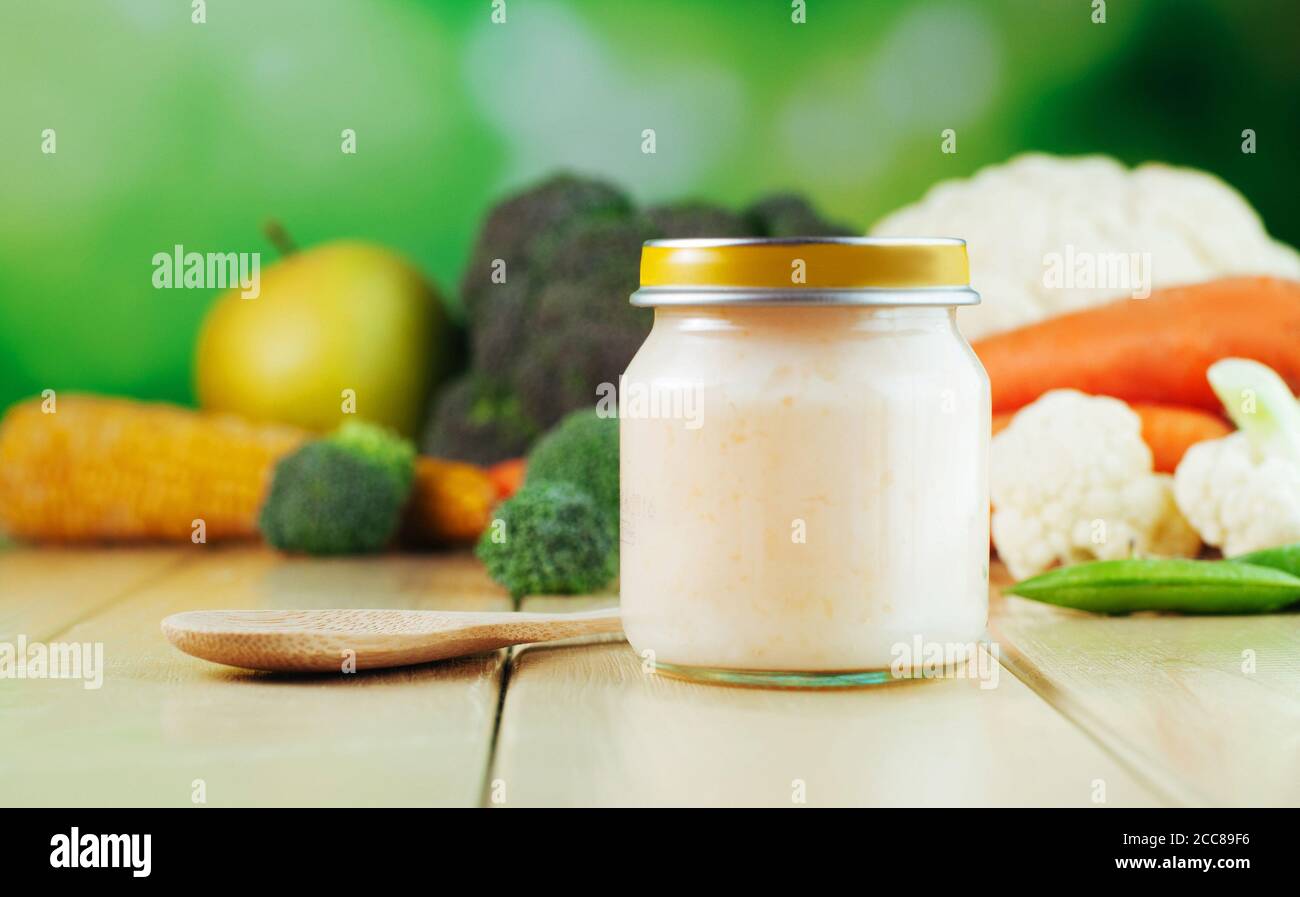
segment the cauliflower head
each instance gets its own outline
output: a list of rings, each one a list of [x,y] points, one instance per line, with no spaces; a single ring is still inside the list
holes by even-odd
[[[1059,563],[1138,556],[1194,556],[1199,549],[1200,539],[1177,509],[1170,476],[1153,473],[1152,453],[1141,437],[1141,419],[1122,401],[1107,397],[1093,397],[1074,390],[1052,390],[1020,411],[992,443],[990,467],[993,540],[1004,563],[1016,578],[1026,578]]]
[[[1281,456],[1256,457],[1245,433],[1238,432],[1223,438],[1197,443],[1189,448],[1175,473],[1175,496],[1179,508],[1207,543],[1221,548],[1226,557],[1300,541],[1300,468]]]
[[[971,177],[938,183],[918,202],[888,215],[870,230],[876,236],[954,235],[964,237],[969,245],[972,286],[982,294],[982,304],[961,311],[962,330],[971,340],[1135,294],[1132,286],[1092,287],[1082,276],[1054,283],[1045,275],[1050,258],[1068,267],[1067,259],[1136,259],[1144,290],[1246,274],[1267,274],[1300,279],[1300,253],[1268,236],[1256,212],[1238,192],[1217,177],[1198,170],[1150,163],[1131,170],[1112,158],[1101,156],[1069,157],[1027,153],[1000,165],[986,167]]]
[[[1175,472],[1175,496],[1180,509],[1208,544],[1220,547],[1226,557],[1300,541],[1300,405],[1281,376],[1266,366],[1250,359],[1221,359],[1209,368],[1206,377],[1240,431],[1219,439],[1206,441],[1190,446]]]

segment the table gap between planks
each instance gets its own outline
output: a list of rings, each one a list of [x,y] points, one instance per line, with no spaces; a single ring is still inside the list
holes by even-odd
[[[0,746],[0,804],[191,806],[199,795],[210,805],[839,805],[1123,805],[1300,803],[1300,615],[1215,619],[1088,617],[994,595],[991,629],[1004,665],[993,689],[974,679],[913,682],[835,693],[734,689],[676,681],[652,673],[625,642],[602,638],[578,645],[529,647],[425,667],[334,677],[281,677],[225,669],[181,655],[167,645],[157,626],[164,615],[185,609],[342,606],[506,610],[511,603],[468,554],[321,560],[283,557],[256,547],[186,546],[182,548],[0,551],[0,640],[102,642],[108,670],[98,691],[68,681],[0,680],[0,715],[17,737]],[[614,602],[609,597],[527,599],[527,610],[575,610]]]

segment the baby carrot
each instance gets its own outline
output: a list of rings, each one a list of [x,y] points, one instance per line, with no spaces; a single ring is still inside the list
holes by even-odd
[[[1239,562],[1183,559],[1128,559],[1092,562],[1054,569],[1010,586],[1005,592],[1059,606],[1106,614],[1122,614],[1144,611],[1163,611],[1196,614],[1246,614],[1271,612],[1300,601],[1300,578],[1277,569]]]
[[[1155,472],[1172,473],[1188,448],[1197,442],[1220,438],[1232,432],[1232,427],[1219,415],[1192,408],[1139,402],[1129,404],[1141,419],[1142,437],[1152,452]],[[996,434],[1008,425],[1015,412],[1008,411],[994,415],[992,432]]]
[[[1143,439],[1153,452],[1154,471],[1173,473],[1189,446],[1202,441],[1221,438],[1232,432],[1233,428],[1222,416],[1193,408],[1144,403],[1136,403],[1131,406],[1141,419]]]
[[[1193,407],[1217,413],[1221,405],[1205,377],[1209,365],[1225,356],[1255,359],[1276,370],[1294,391],[1300,391],[1300,282],[1264,277],[1218,280],[1190,286],[1157,290],[1147,299],[1127,299],[1050,319],[977,341],[974,347],[990,376],[994,412],[1017,410],[1053,388],[1074,388],[1090,394],[1114,396],[1128,401]]]
[[[499,462],[489,467],[487,471],[497,489],[498,497],[502,500],[509,498],[522,487],[526,474],[526,458],[515,458]]]

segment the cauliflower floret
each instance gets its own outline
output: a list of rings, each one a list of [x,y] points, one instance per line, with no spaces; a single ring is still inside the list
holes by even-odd
[[[972,286],[982,294],[982,304],[960,310],[961,331],[972,340],[1054,316],[1160,288],[1244,274],[1267,274],[1300,279],[1300,253],[1268,236],[1256,212],[1238,192],[1217,177],[1201,171],[1152,163],[1131,170],[1106,156],[1062,157],[1026,153],[1004,164],[986,167],[971,177],[938,183],[918,202],[888,215],[870,230],[876,236],[956,235],[968,240]],[[1126,261],[1128,283],[1093,284],[1081,277],[1058,283],[1047,277],[1048,259],[1067,266],[1066,258]]]
[[[1223,438],[1195,444],[1188,450],[1175,472],[1175,496],[1179,508],[1207,543],[1221,548],[1226,557],[1300,541],[1300,469],[1285,458],[1277,456],[1255,457],[1246,434],[1239,432]]]
[[[1187,451],[1175,472],[1175,496],[1179,507],[1205,539],[1229,556],[1300,541],[1300,405],[1280,376],[1267,366],[1249,359],[1225,358],[1210,366],[1206,376],[1229,417],[1238,425],[1239,431],[1224,438],[1197,443]]]
[[[1179,511],[1173,497],[1171,476],[1153,473],[1152,453],[1141,437],[1141,419],[1122,401],[1106,397],[1092,397],[1073,390],[1054,390],[1022,409],[992,443],[990,471],[993,540],[1000,556],[1016,579],[1034,575],[1055,564],[1139,556],[1194,556],[1201,542]]]

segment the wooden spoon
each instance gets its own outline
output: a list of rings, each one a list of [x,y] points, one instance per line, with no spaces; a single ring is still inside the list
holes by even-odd
[[[455,612],[387,609],[195,611],[173,614],[162,621],[162,630],[170,642],[184,653],[218,663],[258,670],[331,672],[393,667],[481,653],[511,645],[622,631],[618,608],[576,613]]]

